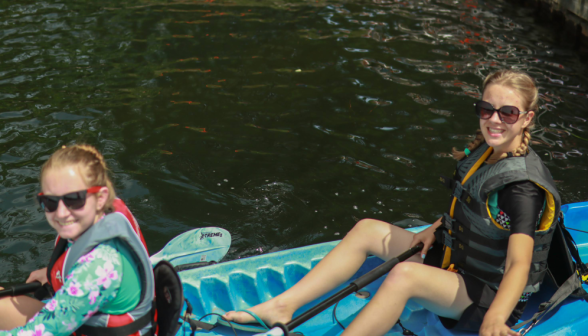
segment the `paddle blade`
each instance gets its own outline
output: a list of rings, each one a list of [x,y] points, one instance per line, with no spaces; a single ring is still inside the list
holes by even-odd
[[[221,228],[211,227],[205,227],[191,230],[181,234],[173,239],[160,251],[150,258],[153,265],[157,264],[160,260],[167,260],[174,266],[191,263],[209,261],[220,261],[227,252],[230,247],[231,241],[231,234],[226,230]]]

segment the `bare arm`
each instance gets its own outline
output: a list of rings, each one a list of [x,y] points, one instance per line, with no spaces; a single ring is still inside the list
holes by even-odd
[[[515,335],[519,334],[507,327],[505,323],[518,302],[527,282],[533,253],[534,241],[531,237],[525,234],[512,234],[509,239],[505,268],[505,273],[498,290],[496,296],[484,318],[482,326],[480,330],[480,335],[494,335],[497,329],[508,330],[508,335]]]

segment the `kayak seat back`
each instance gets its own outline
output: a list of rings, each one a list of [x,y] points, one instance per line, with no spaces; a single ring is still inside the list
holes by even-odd
[[[184,301],[183,288],[179,277],[172,264],[162,259],[155,267],[154,270],[156,305],[156,310],[157,328],[156,335],[161,336],[174,336],[177,332],[180,326],[179,320]]]

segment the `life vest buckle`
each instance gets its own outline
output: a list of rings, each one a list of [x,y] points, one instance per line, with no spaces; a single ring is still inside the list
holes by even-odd
[[[449,248],[452,248],[453,244],[453,242],[455,239],[455,237],[452,237],[450,233],[446,230],[444,230],[442,231],[443,239],[443,244]]]
[[[458,270],[453,266],[455,266],[454,264],[450,264],[450,265],[446,270],[454,273],[458,273]]]
[[[447,230],[454,230],[455,219],[451,218],[451,217],[448,213],[444,213],[442,223],[443,221],[443,227]]]
[[[462,184],[460,183],[455,183],[455,185],[453,191],[453,195],[456,199],[461,200],[462,194],[464,190]]]

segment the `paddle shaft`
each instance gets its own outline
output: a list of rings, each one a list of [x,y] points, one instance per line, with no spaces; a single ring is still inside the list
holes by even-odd
[[[299,326],[313,317],[336,303],[342,299],[368,285],[390,271],[395,266],[399,263],[404,261],[421,251],[423,247],[423,243],[420,243],[409,249],[398,256],[384,263],[352,282],[345,288],[334,294],[325,300],[292,320],[286,324],[287,330],[292,330]]]
[[[35,291],[42,286],[40,282],[36,281],[34,281],[34,282],[16,285],[12,287],[2,290],[0,290],[0,298],[8,296],[17,296],[26,294],[31,293]]]

